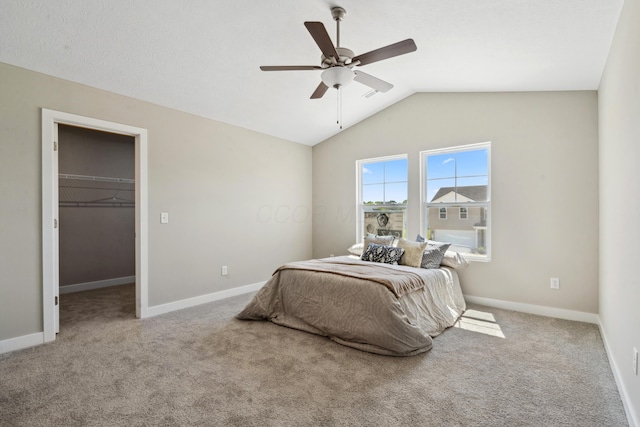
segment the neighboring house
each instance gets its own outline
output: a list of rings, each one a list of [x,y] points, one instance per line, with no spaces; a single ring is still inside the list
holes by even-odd
[[[478,186],[441,187],[430,202],[435,203],[456,203],[460,205],[453,207],[449,206],[436,208],[432,207],[428,209],[428,220],[429,228],[427,232],[430,238],[435,240],[452,242],[458,252],[484,253],[486,245],[487,213],[485,207],[473,206],[464,206],[467,203],[487,200],[487,186],[482,185]]]

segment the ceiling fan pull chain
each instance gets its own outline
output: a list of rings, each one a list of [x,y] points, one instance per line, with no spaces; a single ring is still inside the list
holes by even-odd
[[[342,92],[341,87],[337,87],[338,97],[337,95],[338,103],[338,109],[337,107],[338,113],[338,122],[340,130],[342,130],[343,126],[342,125]]]
[[[340,89],[341,88],[337,87],[337,92],[336,101],[337,105],[336,112],[336,124],[340,125]]]

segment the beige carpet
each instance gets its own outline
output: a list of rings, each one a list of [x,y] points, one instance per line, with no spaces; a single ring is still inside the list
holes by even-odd
[[[432,352],[408,358],[379,356],[344,347],[325,338],[263,322],[236,320],[233,316],[243,308],[252,295],[241,296],[144,320],[134,319],[134,286],[116,287],[61,296],[61,333],[53,343],[0,356],[0,426],[142,426],[146,425],[275,426],[626,426],[627,421],[596,325],[572,322],[471,305],[460,326],[450,329],[435,339]]]

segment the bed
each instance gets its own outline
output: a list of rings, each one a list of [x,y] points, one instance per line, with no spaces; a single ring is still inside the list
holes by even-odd
[[[268,320],[276,324],[324,336],[342,345],[377,354],[397,356],[409,356],[429,351],[433,344],[432,338],[454,324],[466,308],[456,271],[447,267],[429,269],[364,261],[352,256],[336,257],[289,263],[281,266],[258,292],[237,318],[247,320]]]

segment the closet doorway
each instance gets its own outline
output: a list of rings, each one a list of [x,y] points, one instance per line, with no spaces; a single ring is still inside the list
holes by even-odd
[[[44,342],[52,341],[59,330],[59,295],[61,290],[83,290],[135,281],[136,318],[146,317],[148,304],[147,285],[148,266],[147,223],[147,134],[145,129],[50,110],[42,109],[43,181],[43,318]],[[104,145],[109,141],[116,142],[109,148]],[[69,229],[61,232],[60,227],[66,225]]]
[[[63,294],[135,283],[135,140],[132,136],[111,133],[67,125],[58,124],[59,260],[59,293]],[[60,302],[60,309],[64,311],[65,307]]]

